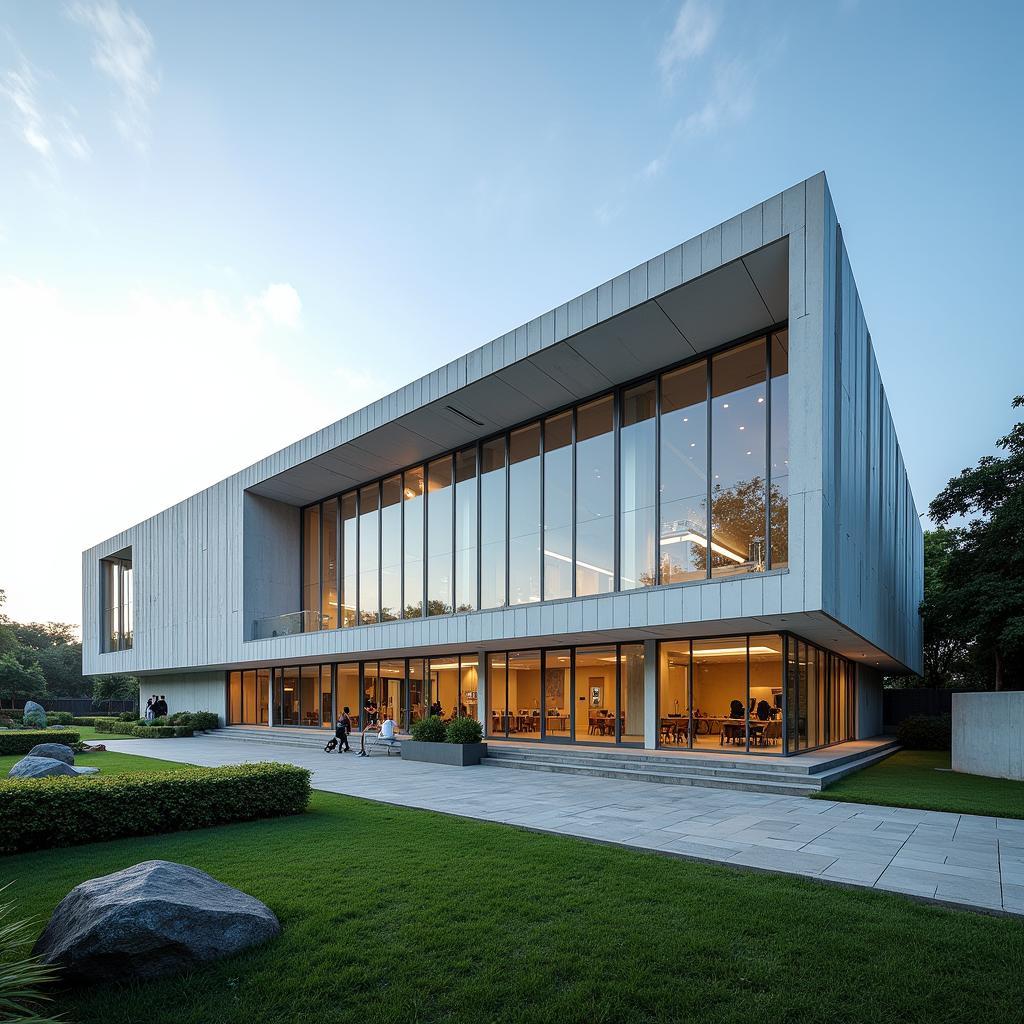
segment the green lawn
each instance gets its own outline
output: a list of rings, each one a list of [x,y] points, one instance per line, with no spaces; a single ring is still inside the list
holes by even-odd
[[[283,922],[283,935],[269,945],[191,975],[138,986],[116,985],[60,994],[57,1002],[73,1021],[251,1024],[318,1021],[457,1022],[736,1022],[963,1022],[1017,1020],[1024,977],[1024,926],[1020,921],[942,909],[888,894],[839,888],[796,878],[734,870],[316,792],[307,815],[0,858],[0,882],[11,880],[20,911],[43,920],[73,885],[152,857],[193,864],[267,902]],[[130,756],[106,754],[104,764],[131,767]]]
[[[102,774],[117,774],[133,771],[165,771],[181,767],[179,763],[165,761],[152,758],[109,752],[83,753],[75,755],[75,763],[79,766],[95,765],[101,768]],[[0,778],[6,778],[11,767],[25,755],[1,755],[0,760]]]
[[[1024,818],[1024,783],[1008,780],[961,774],[946,770],[950,767],[950,752],[902,750],[877,764],[841,780],[815,797],[821,799],[929,809],[933,810],[1018,818]]]

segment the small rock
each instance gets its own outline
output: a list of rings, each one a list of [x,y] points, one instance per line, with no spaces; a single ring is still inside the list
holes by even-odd
[[[46,728],[47,722],[45,710],[41,705],[36,702],[30,700],[25,703],[23,711],[23,719],[24,725],[34,728]]]
[[[83,744],[84,752],[105,752],[107,748],[106,748],[105,744],[100,743],[96,744],[89,744],[87,743]]]
[[[74,768],[75,773],[79,775],[83,775],[99,773],[100,768],[95,766],[81,766]]]
[[[74,752],[71,748],[63,744],[55,743],[42,743],[35,746],[31,749],[28,756],[35,756],[53,758],[64,762],[69,765],[73,765],[75,762]]]
[[[60,969],[63,978],[78,981],[145,979],[185,971],[264,942],[280,934],[280,924],[271,910],[258,900],[217,880],[200,869],[155,859],[78,885],[59,903],[33,951]]]
[[[41,778],[65,775],[75,777],[78,773],[74,767],[54,758],[28,755],[17,762],[10,770],[8,774],[8,778]]]

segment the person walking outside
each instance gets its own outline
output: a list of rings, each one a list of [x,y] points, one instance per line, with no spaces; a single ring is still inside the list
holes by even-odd
[[[157,698],[154,693],[147,701],[144,717],[147,721],[151,721],[154,717],[154,708]]]
[[[350,708],[346,705],[343,709],[342,714],[338,716],[335,733],[338,743],[338,749],[339,753],[346,752],[350,752],[350,748],[348,740],[348,736],[351,730]]]

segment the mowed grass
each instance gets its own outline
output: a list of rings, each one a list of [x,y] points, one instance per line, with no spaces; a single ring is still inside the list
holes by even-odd
[[[888,894],[840,888],[789,877],[735,870],[315,792],[309,812],[301,816],[0,858],[0,881],[12,880],[19,913],[36,915],[39,930],[57,902],[77,883],[154,857],[194,865],[266,902],[280,918],[284,932],[275,942],[191,974],[142,985],[116,984],[57,993],[58,1005],[73,1021],[163,1024],[276,1024],[313,1021],[426,1022],[713,1022],[945,1022],[1018,1020],[1024,976],[1024,923],[940,908]]]
[[[158,760],[154,758],[136,756],[107,751],[94,753],[81,753],[75,755],[75,766],[99,766],[102,774],[120,774],[125,772],[150,771],[166,771],[182,767],[181,763]],[[25,755],[2,755],[0,759],[0,778],[6,778],[11,767]]]
[[[903,750],[876,764],[840,781],[814,797],[821,799],[918,808],[948,812],[1024,818],[1024,782],[962,774],[950,771],[950,752]]]

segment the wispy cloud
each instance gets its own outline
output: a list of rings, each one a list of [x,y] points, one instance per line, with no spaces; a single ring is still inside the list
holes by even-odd
[[[0,79],[0,93],[9,100],[13,108],[13,126],[24,142],[43,157],[49,159],[53,149],[52,143],[46,131],[44,115],[38,99],[36,78],[29,64],[23,60],[17,70],[11,69],[6,71]]]
[[[741,121],[748,116],[753,107],[757,74],[752,66],[738,58],[718,64],[715,69],[710,94],[703,104],[680,121],[677,130],[682,137],[691,138],[712,133],[727,124]]]
[[[687,62],[704,54],[711,45],[719,26],[719,15],[717,10],[704,0],[683,0],[673,28],[663,45],[659,54],[658,63],[664,81],[670,88]]]
[[[664,171],[666,164],[666,157],[656,157],[648,162],[641,171],[641,177],[645,179],[652,179],[658,176]]]
[[[293,286],[287,283],[273,283],[256,299],[253,305],[256,310],[267,316],[273,325],[296,329],[301,323],[301,299]]]
[[[145,149],[150,135],[149,102],[159,89],[159,79],[155,67],[155,45],[150,31],[133,10],[122,8],[118,0],[97,0],[93,3],[77,2],[70,5],[67,11],[72,20],[91,30],[93,37],[92,65],[113,82],[120,95],[120,102],[115,114],[115,124],[124,138],[141,149]]]

